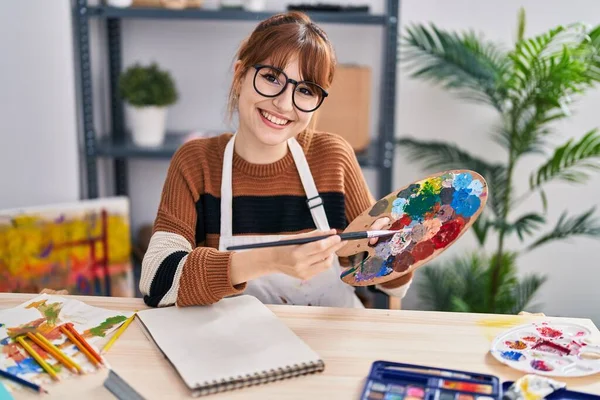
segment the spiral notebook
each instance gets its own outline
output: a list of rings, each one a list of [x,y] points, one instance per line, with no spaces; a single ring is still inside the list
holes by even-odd
[[[160,308],[141,311],[137,315],[150,336],[175,368],[194,396],[198,396],[236,389],[323,371],[324,363],[317,353],[296,335],[263,304],[255,297],[244,295],[224,299],[210,306]]]

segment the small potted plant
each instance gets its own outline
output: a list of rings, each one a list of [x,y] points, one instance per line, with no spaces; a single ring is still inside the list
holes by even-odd
[[[119,86],[120,94],[128,106],[128,114],[133,142],[137,145],[147,147],[158,146],[164,142],[167,108],[178,100],[178,94],[174,82],[169,72],[160,69],[156,63],[146,66],[135,63],[120,75]]]

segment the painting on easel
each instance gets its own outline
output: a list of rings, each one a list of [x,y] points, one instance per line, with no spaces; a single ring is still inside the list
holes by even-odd
[[[129,297],[134,296],[129,215],[129,200],[125,197],[113,197],[46,206],[7,210],[0,210],[0,292],[37,293],[44,288],[55,289],[67,289],[70,294],[93,295],[105,295]]]

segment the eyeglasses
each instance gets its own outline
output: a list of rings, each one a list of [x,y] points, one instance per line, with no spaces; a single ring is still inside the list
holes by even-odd
[[[312,112],[320,107],[324,99],[329,94],[322,87],[315,83],[307,81],[298,81],[291,79],[280,69],[272,66],[258,64],[253,66],[256,70],[253,83],[256,92],[265,97],[277,97],[287,89],[288,82],[295,86],[292,96],[292,101],[295,107],[301,111],[306,112]]]

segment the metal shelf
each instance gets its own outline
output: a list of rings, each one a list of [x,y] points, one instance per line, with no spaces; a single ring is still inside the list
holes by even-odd
[[[184,133],[179,133],[171,132],[166,135],[162,145],[155,147],[147,147],[139,146],[134,143],[128,138],[121,140],[113,140],[110,135],[99,139],[96,144],[96,153],[99,157],[119,159],[119,158],[162,159],[170,159],[176,151],[184,142],[188,136]],[[359,164],[364,167],[371,167],[375,168],[381,165],[377,156],[378,146],[378,142],[371,142],[368,148],[362,151],[356,153]]]
[[[177,10],[161,8],[137,7],[120,8],[105,6],[88,7],[88,17],[105,18],[124,18],[131,19],[135,18],[146,19],[190,19],[244,21],[257,22],[265,19],[275,14],[271,12],[251,12],[236,8],[229,9],[207,10],[199,8],[192,8]],[[325,23],[371,25],[385,25],[388,17],[384,15],[377,15],[361,12],[306,12],[315,21],[321,23]]]

